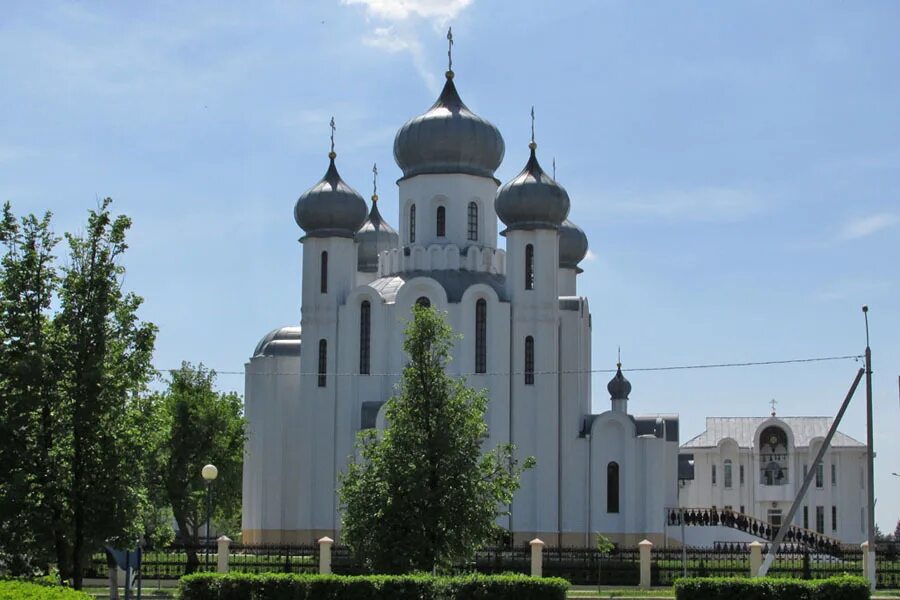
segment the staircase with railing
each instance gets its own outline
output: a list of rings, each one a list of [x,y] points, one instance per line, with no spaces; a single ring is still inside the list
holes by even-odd
[[[680,526],[682,516],[685,526],[726,527],[738,530],[767,541],[773,541],[778,533],[779,528],[755,517],[731,510],[720,510],[712,508],[667,508],[667,520],[669,526]],[[834,538],[804,528],[791,525],[786,533],[783,541],[788,544],[799,545],[818,553],[840,556],[841,550],[841,542]]]

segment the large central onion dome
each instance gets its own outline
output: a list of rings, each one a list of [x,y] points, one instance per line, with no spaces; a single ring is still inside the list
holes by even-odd
[[[308,237],[353,237],[366,218],[367,208],[364,199],[341,178],[335,165],[335,152],[329,152],[330,165],[324,177],[315,185],[300,196],[296,203],[294,210],[295,221],[306,233]]]
[[[574,269],[579,272],[582,270],[577,266],[586,256],[588,249],[588,240],[583,230],[570,220],[566,219],[561,225],[559,231],[559,264],[560,268]]]
[[[378,195],[373,195],[371,211],[356,235],[356,240],[358,244],[358,270],[362,272],[376,272],[378,267],[378,255],[383,251],[399,247],[399,235],[381,216],[377,206]]]
[[[505,144],[499,130],[489,122],[470,111],[462,101],[453,82],[453,71],[448,71],[445,85],[438,99],[428,111],[410,120],[401,127],[394,140],[394,157],[405,178],[423,174],[462,173],[491,178],[502,161],[505,150]]]
[[[569,196],[564,188],[542,170],[536,157],[536,145],[533,141],[529,144],[530,150],[530,158],[521,173],[500,188],[495,199],[496,214],[507,227],[507,231],[519,229],[558,229],[568,215],[570,204]]]

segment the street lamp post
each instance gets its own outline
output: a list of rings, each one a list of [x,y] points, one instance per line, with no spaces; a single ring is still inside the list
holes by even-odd
[[[677,492],[678,514],[681,538],[682,564],[683,577],[687,578],[687,553],[685,537],[685,529],[684,514],[680,499],[680,493],[681,487],[689,480],[686,478],[679,477]],[[690,468],[693,469],[694,465],[694,460],[690,458],[687,462]],[[692,473],[690,477],[694,477]]]
[[[206,532],[206,562],[207,570],[209,567],[210,533],[212,502],[211,487],[218,474],[218,469],[212,464],[207,464],[202,468],[201,473],[206,485],[207,505]]]

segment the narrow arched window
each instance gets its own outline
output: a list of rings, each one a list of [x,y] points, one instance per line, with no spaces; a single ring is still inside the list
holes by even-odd
[[[525,385],[534,385],[534,340],[532,336],[527,336],[525,340],[524,375],[524,381]]]
[[[328,255],[327,251],[322,251],[320,258],[320,293],[327,293],[328,283]]]
[[[318,387],[326,387],[327,363],[327,342],[324,338],[319,340],[318,357]]]
[[[476,301],[475,314],[475,372],[481,374],[486,373],[486,348],[487,328],[486,326],[487,312],[486,300],[480,299]]]
[[[724,488],[731,488],[733,483],[733,465],[731,459],[724,460]]]
[[[436,233],[437,237],[444,237],[446,234],[446,211],[444,206],[438,206],[436,213]]]
[[[432,305],[429,298],[425,296],[424,296],[417,298],[416,304],[423,307],[428,308]]]
[[[534,248],[532,244],[527,244],[525,250],[525,290],[534,290]]]
[[[473,241],[478,241],[478,205],[473,201],[468,204],[468,240]]]
[[[410,207],[409,216],[409,237],[410,243],[414,243],[416,238],[416,205],[412,204]]]
[[[608,463],[607,470],[607,513],[619,513],[620,498],[619,487],[619,465],[615,461]]]
[[[359,370],[360,374],[370,374],[370,347],[371,325],[371,306],[369,301],[363,301],[360,306],[360,341]]]

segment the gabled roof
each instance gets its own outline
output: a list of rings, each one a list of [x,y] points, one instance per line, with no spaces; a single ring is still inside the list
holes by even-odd
[[[715,447],[723,438],[733,438],[740,447],[755,447],[754,437],[760,425],[772,417],[706,417],[706,431],[683,444],[681,448],[694,448]],[[776,420],[784,423],[792,431],[795,447],[808,447],[812,439],[825,437],[833,421],[832,417],[777,417]],[[837,430],[831,442],[831,447],[866,447],[863,443]]]

